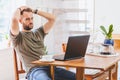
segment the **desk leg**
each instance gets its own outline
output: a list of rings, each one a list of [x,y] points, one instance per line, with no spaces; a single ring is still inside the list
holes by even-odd
[[[76,67],[76,80],[84,80],[84,68],[82,68],[78,67],[77,69]]]
[[[115,71],[112,75],[112,80],[117,80],[118,74],[118,63],[116,63],[115,67]]]
[[[109,72],[109,80],[112,80],[112,69],[110,69]]]
[[[52,65],[50,66],[51,70],[50,68],[51,71],[51,74],[52,80],[54,80],[54,66]]]

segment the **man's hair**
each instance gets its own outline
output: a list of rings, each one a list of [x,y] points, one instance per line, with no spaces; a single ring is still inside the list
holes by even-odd
[[[24,12],[32,12],[32,9],[30,8],[25,8],[27,9],[23,9],[20,13],[22,16]]]

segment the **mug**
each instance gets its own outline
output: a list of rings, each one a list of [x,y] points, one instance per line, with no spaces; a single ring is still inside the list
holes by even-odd
[[[44,60],[48,61],[52,59],[53,59],[53,55],[43,55],[41,59]]]

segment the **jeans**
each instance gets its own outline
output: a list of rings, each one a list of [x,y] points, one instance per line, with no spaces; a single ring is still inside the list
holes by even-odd
[[[51,78],[50,71],[50,67],[49,66],[46,66],[42,67],[37,67],[33,68],[28,72],[27,76],[26,76],[28,80],[53,80]],[[55,67],[55,71],[54,75],[55,73],[54,77],[55,75],[55,80],[76,80],[76,78],[75,73],[72,72],[64,69],[62,68]]]

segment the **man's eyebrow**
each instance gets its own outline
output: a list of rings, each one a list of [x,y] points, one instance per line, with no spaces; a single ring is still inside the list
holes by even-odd
[[[26,18],[26,20],[29,20],[31,18]]]

